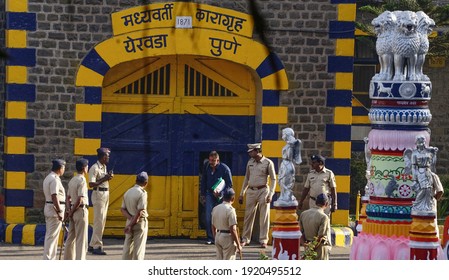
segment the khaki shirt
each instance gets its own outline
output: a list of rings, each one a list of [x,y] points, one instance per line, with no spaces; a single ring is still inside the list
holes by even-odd
[[[240,194],[240,197],[244,195],[248,187],[256,187],[260,186],[267,185],[269,175],[270,179],[270,185],[269,194],[270,198],[274,194],[276,182],[276,177],[274,165],[272,161],[264,156],[260,160],[259,162],[252,158],[247,162],[246,172],[244,180]]]
[[[127,191],[124,195],[122,202],[121,208],[126,209],[129,213],[130,215],[134,216],[141,210],[143,210],[142,213],[141,217],[144,218],[148,217],[147,208],[147,192],[140,186],[136,184],[134,186]]]
[[[89,182],[96,182],[107,175],[107,166],[102,164],[98,161],[90,167],[89,172]],[[96,187],[109,188],[109,181],[107,180],[102,183],[102,184]]]
[[[73,204],[75,204],[79,197],[81,197],[80,202],[80,204],[88,205],[89,204],[88,199],[88,192],[87,183],[85,178],[82,174],[78,174],[75,176],[69,181],[67,194],[70,196],[72,205]]]
[[[305,183],[304,188],[310,188],[309,196],[316,198],[318,195],[323,193],[326,194],[330,193],[330,188],[336,188],[335,176],[332,171],[324,167],[319,173],[313,169],[309,172]]]
[[[331,239],[331,233],[329,217],[325,214],[322,208],[317,207],[313,207],[301,213],[300,218],[300,224],[301,230],[304,235],[305,240],[309,241],[313,241],[314,237],[323,236],[325,237],[324,245],[330,245]]]
[[[60,177],[56,173],[52,172],[47,175],[43,182],[43,189],[45,200],[44,215],[48,217],[56,217],[58,216],[55,210],[54,211],[53,203],[46,203],[48,202],[52,202],[52,194],[56,194],[57,198],[59,202],[65,202],[66,198],[65,190],[62,184]],[[60,203],[60,209],[62,210],[62,214],[65,210],[65,205]]]
[[[212,213],[212,225],[218,230],[229,230],[231,226],[236,225],[237,225],[237,216],[235,210],[231,204],[231,203],[224,201],[224,202],[220,204],[213,208]]]

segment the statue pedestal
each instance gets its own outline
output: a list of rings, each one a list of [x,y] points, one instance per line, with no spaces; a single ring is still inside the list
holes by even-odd
[[[300,259],[300,241],[301,233],[298,221],[298,216],[296,213],[296,206],[292,206],[288,207],[275,207],[276,211],[275,218],[274,218],[272,235],[273,239],[272,252],[272,256],[273,260],[296,260]]]
[[[435,219],[436,215],[434,213],[416,212],[412,211],[412,222],[410,230],[410,237],[409,235],[410,243],[410,260],[436,260],[438,253],[438,248],[440,247],[439,238],[437,234]]]

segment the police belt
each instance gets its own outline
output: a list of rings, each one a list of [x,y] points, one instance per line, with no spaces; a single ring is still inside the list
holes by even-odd
[[[261,185],[263,186],[258,186],[248,187],[252,190],[257,190],[268,187],[265,185]]]
[[[224,233],[230,233],[230,230],[217,230],[217,232]]]
[[[65,205],[66,204],[65,201],[59,201],[59,204],[61,204]],[[53,204],[53,201],[46,201],[47,204]]]
[[[109,189],[108,188],[98,187],[93,187],[93,190],[104,191],[108,191]]]

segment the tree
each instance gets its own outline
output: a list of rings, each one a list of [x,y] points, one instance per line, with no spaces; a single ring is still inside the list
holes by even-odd
[[[364,2],[358,9],[361,13],[359,17],[361,19],[356,22],[356,27],[371,36],[375,36],[374,30],[370,23],[373,18],[378,16],[385,11],[406,10],[415,11],[413,12],[421,11],[425,12],[428,16],[434,20],[436,25],[436,30],[438,30],[438,36],[429,36],[430,47],[427,55],[432,56],[449,57],[449,33],[447,32],[449,24],[449,4],[441,5],[436,4],[431,0],[387,0],[383,1],[375,0],[370,0]]]

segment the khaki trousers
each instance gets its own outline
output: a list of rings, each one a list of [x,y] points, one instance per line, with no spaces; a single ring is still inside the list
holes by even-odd
[[[87,252],[88,232],[88,208],[78,208],[74,213],[69,225],[69,229],[67,237],[65,244],[64,259],[67,260],[85,260]]]
[[[46,216],[45,218],[46,224],[46,231],[45,235],[44,246],[43,259],[46,260],[56,260],[58,245],[59,235],[62,227],[62,223],[63,222],[59,221],[58,217],[50,217]]]
[[[125,234],[125,238],[122,256],[122,260],[144,260],[145,254],[146,244],[148,232],[148,223],[146,218],[142,218],[141,220],[132,227],[132,232],[129,234]],[[126,225],[131,221],[127,220]]]
[[[265,188],[253,190],[248,188],[246,192],[246,204],[244,222],[244,226],[242,234],[242,242],[250,243],[255,218],[257,209],[259,206],[259,221],[260,227],[259,238],[259,242],[267,244],[268,240],[268,235],[270,224],[270,204],[265,202],[268,194],[268,189],[266,186]]]
[[[216,232],[215,241],[217,260],[235,260],[236,258],[236,252],[237,248],[231,234],[227,233]]]
[[[316,249],[317,255],[317,260],[329,260],[330,250],[331,252],[331,246],[327,245],[322,245],[322,244]]]
[[[91,241],[89,245],[95,249],[103,247],[102,239],[105,226],[109,202],[109,191],[102,191],[94,190],[91,197],[94,211],[93,231]]]

